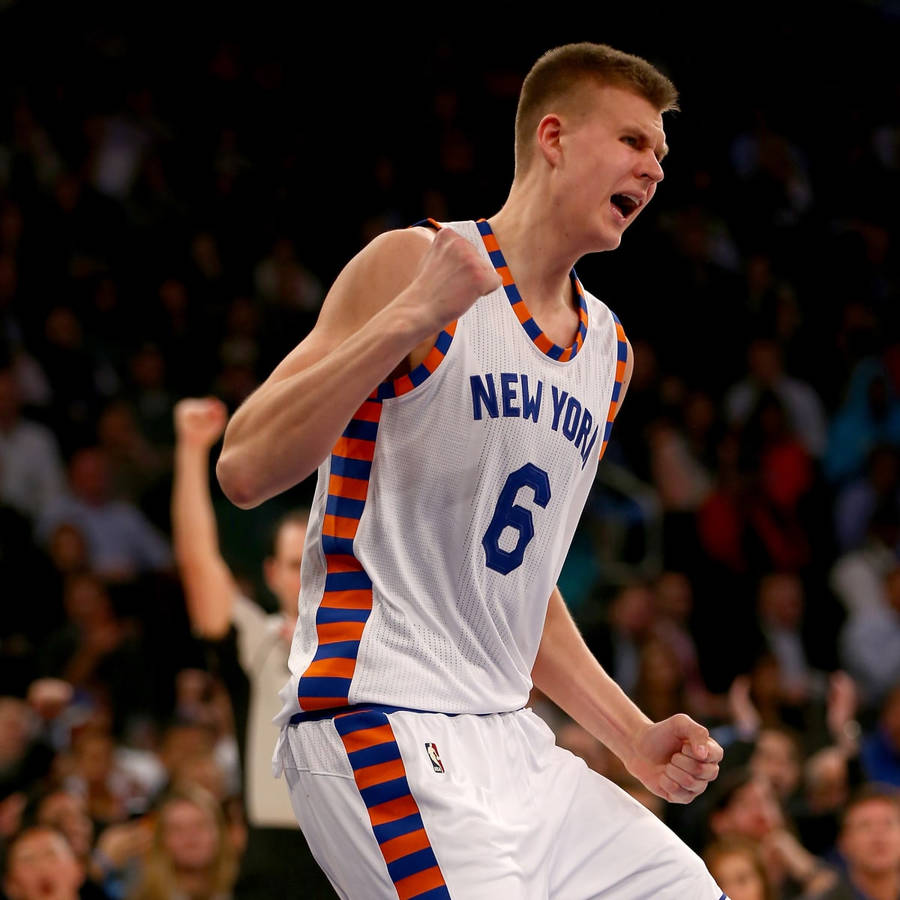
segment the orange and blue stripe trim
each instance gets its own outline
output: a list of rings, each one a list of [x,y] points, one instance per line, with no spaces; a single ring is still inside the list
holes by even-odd
[[[589,319],[583,288],[573,269],[570,276],[579,304],[579,325],[573,344],[565,348],[556,344],[548,338],[536,323],[517,287],[494,234],[486,219],[480,219],[476,223],[489,256],[501,280],[512,309],[522,326],[536,347],[547,356],[559,362],[567,362],[573,359],[582,347],[586,337]]]
[[[611,434],[613,423],[619,407],[627,363],[627,344],[624,330],[617,316],[612,313],[615,324],[617,339],[617,357],[615,379],[602,444],[600,450],[600,460],[603,457]]]
[[[378,709],[363,710],[335,715],[334,725],[346,750],[357,786],[367,809],[373,832],[400,900],[451,900],[439,865],[430,844],[419,809],[411,793],[399,748],[386,712]]]

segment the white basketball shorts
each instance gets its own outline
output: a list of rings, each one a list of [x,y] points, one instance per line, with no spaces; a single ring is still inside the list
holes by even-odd
[[[312,852],[342,899],[349,900],[582,900],[726,900],[699,857],[643,806],[566,750],[556,747],[552,730],[529,709],[493,715],[449,715],[363,707],[334,717],[285,727],[276,750],[276,768],[283,768],[295,812]]]

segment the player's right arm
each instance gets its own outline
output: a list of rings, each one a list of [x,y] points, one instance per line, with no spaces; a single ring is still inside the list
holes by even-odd
[[[500,286],[499,276],[466,239],[446,227],[434,235],[420,228],[388,232],[375,239],[345,266],[327,295],[316,326],[236,412],[226,428],[223,449],[217,465],[217,477],[226,496],[241,508],[250,508],[304,480],[327,456],[354,414],[373,390],[406,360],[421,360],[442,328],[462,315],[478,298]]]

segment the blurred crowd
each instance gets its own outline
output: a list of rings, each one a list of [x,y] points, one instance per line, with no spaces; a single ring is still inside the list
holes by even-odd
[[[394,93],[396,124],[365,102],[400,71],[387,59],[347,116],[318,118],[326,104],[277,40],[212,34],[174,39],[161,66],[155,41],[105,22],[35,49],[16,38],[37,27],[24,3],[0,11],[0,366],[0,886],[8,898],[218,898],[253,896],[236,888],[248,846],[246,755],[249,699],[239,649],[199,628],[186,594],[185,553],[173,551],[172,492],[177,457],[176,404],[186,397],[217,397],[231,412],[305,334],[341,264],[377,233],[424,218],[476,218],[498,209],[511,175],[512,118],[520,80],[543,43],[474,70],[463,43],[436,44],[420,78]],[[531,699],[564,744],[654,810],[702,855],[731,900],[810,898],[900,900],[900,231],[900,78],[873,79],[849,61],[840,87],[808,95],[768,74],[751,104],[709,85],[686,57],[667,57],[663,43],[656,59],[682,88],[684,113],[671,119],[668,182],[618,252],[582,262],[578,275],[619,314],[636,351],[634,376],[559,584],[589,643],[627,693],[654,719],[685,711],[707,725],[726,751],[721,778],[691,807],[671,807],[647,793],[600,744],[538,694]],[[242,596],[276,618],[284,603],[262,560],[278,558],[278,522],[312,497],[311,481],[250,513],[229,508],[212,478],[218,430],[201,456],[220,551]],[[900,20],[869,11],[860,32],[871,51],[897,38]],[[296,896],[328,896],[311,884]]]

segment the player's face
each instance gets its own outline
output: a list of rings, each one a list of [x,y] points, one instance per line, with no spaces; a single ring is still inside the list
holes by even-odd
[[[616,87],[591,85],[584,88],[588,102],[583,114],[570,121],[572,127],[561,135],[565,153],[565,162],[561,172],[566,180],[565,189],[573,205],[574,221],[586,230],[593,251],[616,249],[624,231],[650,202],[663,175],[661,161],[667,151],[661,115],[647,100],[628,90]]]

